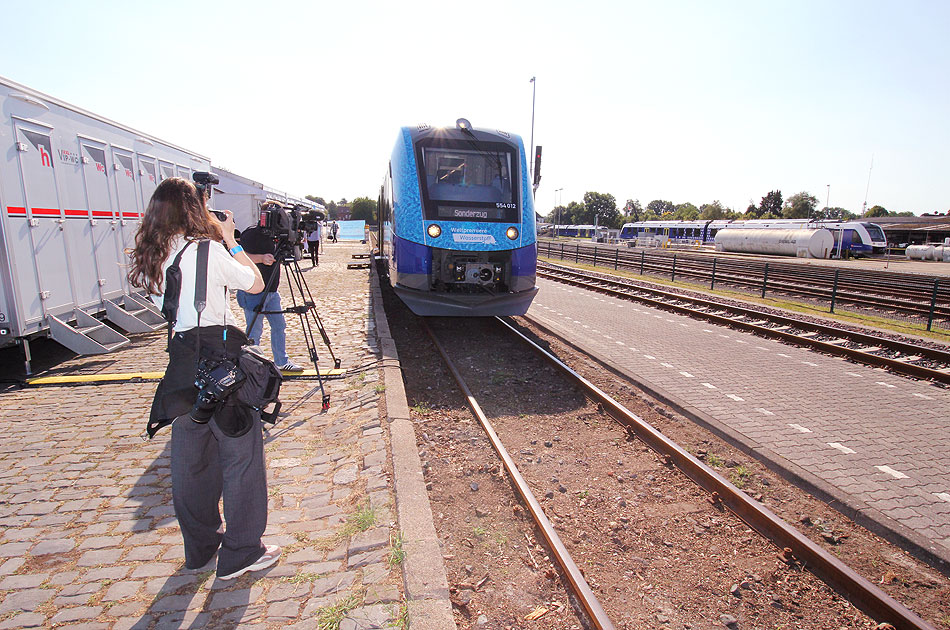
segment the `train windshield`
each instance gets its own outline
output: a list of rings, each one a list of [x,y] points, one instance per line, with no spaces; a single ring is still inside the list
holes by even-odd
[[[478,148],[466,142],[421,147],[421,154],[427,217],[433,219],[472,221],[492,221],[517,222],[520,215],[517,192],[517,188],[512,182],[515,161],[513,148],[500,143],[479,143]]]
[[[878,225],[874,224],[865,224],[867,231],[872,242],[881,242],[885,241],[885,237],[883,231]]]

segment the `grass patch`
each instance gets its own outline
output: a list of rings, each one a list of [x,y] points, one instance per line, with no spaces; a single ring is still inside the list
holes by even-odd
[[[401,532],[391,533],[390,550],[387,559],[387,563],[390,568],[400,565],[404,561],[406,553],[404,549],[402,548],[403,540]]]
[[[385,391],[387,387],[383,384],[378,384],[374,387],[374,391],[377,393],[381,393]]]
[[[410,407],[411,410],[422,415],[428,414],[431,410],[427,402],[421,401]]]
[[[342,531],[342,535],[346,536],[350,536],[356,533],[366,531],[372,527],[377,523],[377,516],[374,509],[367,502],[358,507],[357,511],[347,518],[347,522]]]
[[[363,598],[356,595],[351,595],[336,604],[319,608],[315,612],[316,628],[319,630],[338,630],[341,622],[349,611],[361,605]]]
[[[404,598],[395,611],[391,610],[391,612],[395,612],[395,618],[389,625],[400,630],[409,630],[410,626],[408,599]]]
[[[300,572],[292,576],[285,577],[280,581],[296,584],[313,582],[317,580],[322,576],[318,573],[308,572]]]
[[[706,463],[710,466],[714,468],[720,468],[723,464],[723,460],[718,456],[714,454],[710,453],[706,457]]]
[[[742,465],[738,465],[733,469],[730,480],[736,487],[741,488],[745,486],[751,473],[748,468]]]

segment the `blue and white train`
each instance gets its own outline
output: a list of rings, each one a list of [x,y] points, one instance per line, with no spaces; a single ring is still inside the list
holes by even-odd
[[[866,221],[837,221],[831,220],[819,221],[804,219],[765,219],[757,220],[644,221],[624,224],[620,234],[620,239],[633,240],[639,237],[656,236],[665,236],[676,242],[700,242],[707,245],[714,244],[716,233],[723,229],[812,229],[825,228],[831,231],[834,237],[834,250],[848,251],[850,255],[860,256],[884,253],[887,245],[883,229],[879,225]]]
[[[396,293],[415,314],[429,316],[489,316],[525,314],[536,293],[537,244],[534,202],[523,143],[519,136],[501,131],[472,128],[468,120],[458,119],[455,128],[404,127],[400,130],[380,192],[379,207],[379,254],[388,259],[390,281]]]

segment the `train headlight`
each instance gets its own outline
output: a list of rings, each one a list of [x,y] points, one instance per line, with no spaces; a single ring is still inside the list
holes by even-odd
[[[428,235],[432,238],[437,238],[441,235],[442,231],[439,225],[435,224],[430,224],[427,229]]]
[[[507,237],[511,240],[516,240],[519,236],[519,230],[515,227],[509,227],[506,232]]]

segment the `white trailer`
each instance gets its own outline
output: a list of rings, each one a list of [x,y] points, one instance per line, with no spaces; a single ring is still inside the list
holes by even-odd
[[[159,328],[165,323],[150,304],[132,291],[125,277],[128,267],[127,249],[131,248],[145,208],[158,182],[173,175],[191,179],[194,170],[210,170],[209,159],[0,77],[0,151],[0,347],[22,343],[29,371],[29,338],[46,334],[79,354],[105,353],[128,342],[127,338],[97,319],[103,315],[126,332],[143,332]]]

